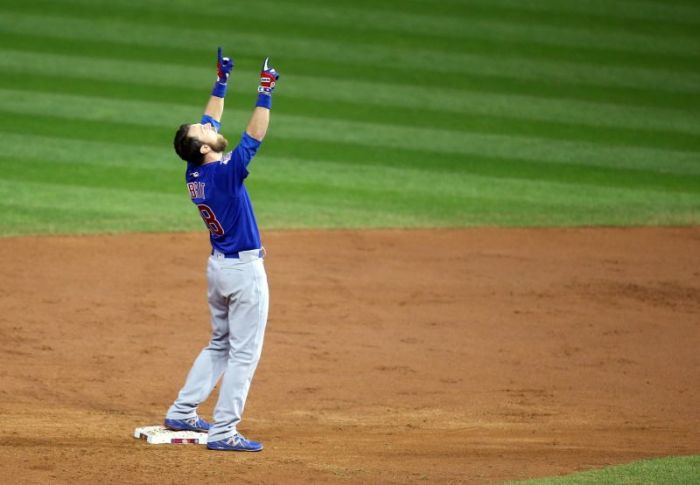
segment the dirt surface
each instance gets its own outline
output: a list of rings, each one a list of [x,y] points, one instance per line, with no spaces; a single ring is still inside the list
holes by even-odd
[[[0,358],[0,474],[7,483],[227,483],[244,479],[258,483],[415,481],[484,483],[568,473],[649,457],[700,453],[700,228],[663,229],[501,230],[267,232],[263,235],[268,252],[266,263],[271,289],[271,310],[263,358],[252,386],[241,431],[267,446],[258,454],[211,452],[197,445],[150,445],[131,437],[134,427],[160,423],[209,333],[204,274],[209,241],[201,234],[0,238]],[[200,407],[200,414],[210,418],[214,397]]]

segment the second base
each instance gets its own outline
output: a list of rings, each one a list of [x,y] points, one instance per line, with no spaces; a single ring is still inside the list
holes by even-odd
[[[134,432],[134,438],[145,440],[148,444],[207,444],[207,433],[188,431],[175,431],[169,430],[161,426],[137,427]]]

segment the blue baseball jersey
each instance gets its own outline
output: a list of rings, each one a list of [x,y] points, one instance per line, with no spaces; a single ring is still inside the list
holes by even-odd
[[[261,143],[244,132],[238,145],[233,151],[224,154],[220,161],[199,165],[188,163],[186,174],[186,184],[193,203],[197,206],[200,214],[210,232],[211,247],[227,255],[233,255],[237,252],[261,248],[260,236],[251,201],[244,182],[249,173],[247,169],[248,165],[256,153]],[[217,130],[221,127],[217,121],[205,115],[202,119],[202,123],[209,123]]]

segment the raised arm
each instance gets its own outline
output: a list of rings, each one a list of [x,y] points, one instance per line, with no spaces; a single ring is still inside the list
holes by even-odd
[[[269,124],[272,99],[272,94],[275,88],[279,75],[276,70],[269,65],[269,56],[264,62],[261,71],[261,77],[258,89],[258,97],[255,108],[246,128],[246,133],[257,140],[262,141],[266,134]]]
[[[221,122],[224,106],[224,99],[227,89],[227,84],[230,73],[234,66],[234,61],[227,57],[223,57],[221,47],[219,47],[217,55],[217,80],[212,90],[212,94],[205,109],[204,116],[212,118],[217,122]]]
[[[246,128],[246,133],[256,140],[261,141],[264,139],[269,125],[270,115],[270,110],[266,108],[256,107],[254,110]]]

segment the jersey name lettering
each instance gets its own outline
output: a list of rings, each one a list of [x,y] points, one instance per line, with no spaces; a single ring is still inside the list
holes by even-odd
[[[187,185],[191,198],[194,199],[196,198],[203,199],[205,198],[205,183],[201,182],[191,182],[186,184]]]

